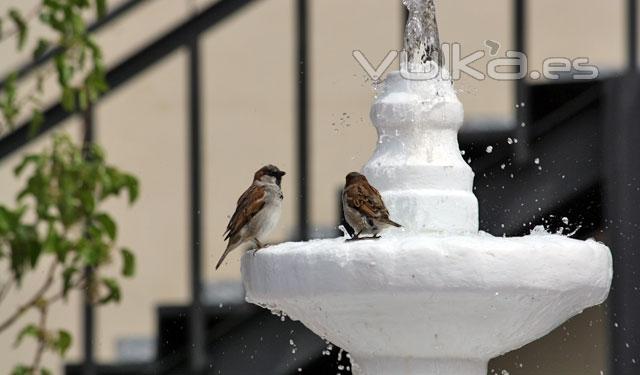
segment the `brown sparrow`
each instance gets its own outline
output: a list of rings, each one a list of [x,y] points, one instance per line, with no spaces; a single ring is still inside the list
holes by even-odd
[[[281,180],[286,173],[271,164],[263,167],[255,173],[252,185],[242,194],[237,203],[237,207],[225,231],[225,241],[229,240],[227,247],[216,266],[217,270],[229,253],[243,243],[251,241],[256,247],[256,251],[264,247],[263,242],[265,238],[276,226],[280,218],[283,196],[281,188]]]
[[[378,234],[384,229],[391,226],[398,227],[402,226],[389,219],[389,213],[385,206],[378,190],[371,186],[365,176],[356,172],[351,172],[346,177],[346,182],[342,197],[343,210],[347,223],[352,227],[355,232],[352,240],[358,240],[361,234],[370,234],[374,236],[370,238],[379,238]]]

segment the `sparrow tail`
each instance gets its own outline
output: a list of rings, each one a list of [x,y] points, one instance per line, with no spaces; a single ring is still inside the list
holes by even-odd
[[[215,268],[217,271],[221,265],[230,252],[236,248],[239,244],[239,242],[232,239],[229,243],[223,254],[219,260]]]
[[[403,226],[389,219],[386,219],[385,222],[390,225],[398,228],[402,227]]]

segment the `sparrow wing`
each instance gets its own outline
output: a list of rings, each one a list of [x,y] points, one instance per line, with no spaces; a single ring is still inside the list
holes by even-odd
[[[389,215],[388,211],[385,206],[380,194],[377,189],[367,183],[361,183],[353,185],[345,191],[346,201],[349,206],[355,209],[363,215],[370,218],[387,220]]]
[[[229,223],[225,232],[225,240],[235,236],[265,205],[266,192],[263,186],[251,185],[241,196],[238,201],[236,210],[231,218]]]

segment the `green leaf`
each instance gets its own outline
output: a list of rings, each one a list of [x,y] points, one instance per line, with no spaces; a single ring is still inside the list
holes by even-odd
[[[35,135],[40,128],[44,122],[45,118],[44,119],[44,115],[41,110],[37,108],[33,108],[32,113],[32,118],[30,124],[30,132],[31,136]]]
[[[72,14],[71,19],[71,24],[73,27],[74,31],[77,35],[81,35],[85,33],[86,27],[84,21],[80,15],[78,14]]]
[[[8,14],[10,19],[12,20],[17,31],[17,46],[18,50],[22,50],[26,42],[27,38],[28,31],[27,24],[21,13],[17,9],[14,8],[10,9]]]
[[[45,368],[41,368],[40,373],[40,375],[52,375],[52,373],[49,369]]]
[[[121,272],[124,277],[133,277],[135,273],[136,265],[136,259],[134,254],[127,248],[121,248],[122,262],[122,270]]]
[[[55,227],[53,224],[49,224],[47,235],[43,244],[44,249],[51,252],[56,253],[57,251],[58,246],[60,242],[60,236],[55,229]]]
[[[69,87],[65,87],[64,89],[63,87],[62,98],[62,105],[63,107],[67,112],[71,112],[75,110],[75,98],[74,91],[73,89]]]
[[[70,89],[69,86],[73,73],[72,67],[68,64],[65,54],[60,53],[56,55],[54,59],[57,73],[58,73],[58,80],[60,85],[63,89]]]
[[[32,337],[36,339],[40,338],[41,332],[39,328],[39,327],[34,324],[30,324],[26,326],[18,333],[14,345],[14,347],[18,347],[22,342],[22,340],[26,337]]]
[[[66,297],[68,293],[71,289],[73,285],[73,277],[80,271],[75,267],[68,267],[70,268],[66,268],[63,272],[63,296]]]
[[[57,0],[44,0],[43,5],[54,10],[58,10],[62,9],[63,5]]]
[[[139,184],[138,179],[131,175],[125,175],[125,185],[128,191],[129,201],[130,204],[134,203],[138,198],[139,194]]]
[[[1,235],[9,231],[10,231],[11,227],[10,222],[9,212],[5,207],[1,206],[0,207],[0,235]]]
[[[101,227],[107,234],[111,240],[115,240],[117,236],[117,226],[113,219],[109,215],[104,213],[100,213],[93,218],[99,223]]]
[[[96,14],[99,19],[107,15],[107,4],[106,0],[95,0]]]
[[[33,225],[26,225],[21,223],[19,217],[13,216],[13,227],[12,231],[13,237],[9,241],[11,249],[11,257],[10,266],[16,281],[20,282],[25,271],[32,269],[36,266],[40,257],[42,248],[38,240],[38,233]]]
[[[33,154],[25,156],[22,161],[14,168],[14,175],[19,176],[23,171],[29,164],[37,164],[41,157],[40,155]]]
[[[82,258],[86,265],[95,267],[109,261],[110,248],[108,245],[101,242],[90,242],[92,243],[87,243],[82,246],[78,250]],[[96,230],[95,226],[93,230]]]
[[[70,347],[72,343],[72,338],[71,334],[67,331],[63,330],[59,330],[57,336],[53,342],[52,347],[62,356],[64,356]]]
[[[17,101],[17,75],[14,71],[14,73],[10,74],[5,84],[4,89],[4,94],[0,99],[0,110],[9,125],[12,129],[15,124],[16,117],[18,116],[20,108],[19,104]]]
[[[33,59],[36,60],[40,59],[49,49],[50,47],[50,42],[44,38],[40,38],[38,41],[37,47],[35,49],[33,53]]]
[[[87,110],[87,109],[89,105],[89,100],[88,95],[86,89],[80,89],[78,93],[78,99],[80,110],[83,111]]]
[[[19,365],[15,366],[11,373],[11,375],[31,375],[32,372],[30,367],[23,365]]]
[[[107,289],[107,294],[99,300],[99,304],[106,304],[112,302],[120,302],[121,298],[121,293],[120,288],[116,280],[109,278],[102,278],[102,283]]]

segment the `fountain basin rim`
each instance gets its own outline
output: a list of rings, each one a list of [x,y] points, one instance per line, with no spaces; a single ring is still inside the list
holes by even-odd
[[[256,255],[246,254],[242,261],[242,270],[248,301],[268,304],[279,300],[324,295],[342,295],[356,293],[396,293],[405,295],[443,291],[454,293],[459,292],[503,293],[520,292],[527,294],[548,293],[555,294],[578,290],[588,290],[593,304],[602,303],[608,294],[612,277],[612,260],[610,251],[606,246],[593,240],[581,241],[558,235],[533,235],[524,237],[506,238],[483,235],[455,235],[409,234],[398,231],[375,241],[345,242],[343,238],[282,244],[259,251]]]

